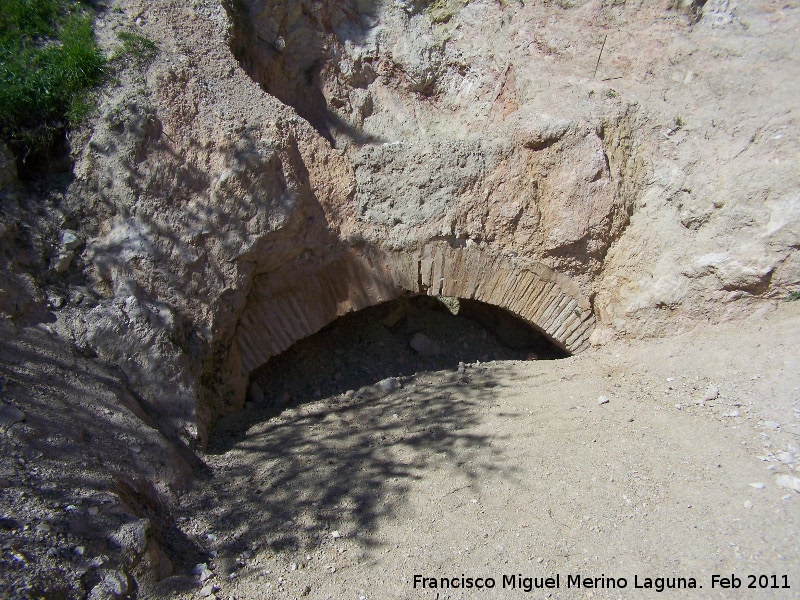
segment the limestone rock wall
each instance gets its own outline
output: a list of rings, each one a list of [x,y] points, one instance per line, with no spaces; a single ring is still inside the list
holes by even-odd
[[[122,82],[102,96],[96,122],[75,136],[75,179],[65,195],[63,210],[80,228],[85,243],[61,283],[67,290],[78,281],[91,288],[95,301],[87,306],[67,302],[60,312],[59,326],[76,344],[119,366],[157,414],[188,438],[202,444],[215,417],[242,406],[246,381],[240,373],[226,368],[235,330],[254,274],[277,268],[307,249],[323,244],[329,234],[324,213],[311,190],[299,147],[305,138],[317,137],[313,129],[278,101],[267,96],[239,68],[226,43],[227,20],[221,5],[211,1],[197,4],[121,2],[122,11],[105,13],[100,33],[130,28],[156,42],[159,51],[152,63],[121,72]],[[111,35],[100,40],[111,50],[118,41]]]
[[[800,286],[798,259],[797,163],[796,64],[789,59],[798,13],[788,8],[722,3],[626,2],[518,3],[489,0],[449,3],[330,0],[319,2],[264,0],[165,2],[118,0],[100,15],[99,43],[111,54],[119,44],[117,31],[131,31],[155,41],[158,51],[151,62],[132,62],[98,98],[98,116],[72,136],[74,179],[45,203],[46,227],[6,166],[2,178],[20,210],[2,215],[2,280],[22,291],[1,293],[0,307],[15,319],[56,319],[52,327],[81,353],[119,366],[155,414],[187,437],[202,444],[215,417],[242,406],[249,371],[262,360],[344,312],[404,293],[429,293],[438,283],[419,268],[428,252],[443,252],[441,280],[451,293],[500,304],[532,322],[565,348],[580,351],[595,321],[594,342],[619,334],[659,335],[767,307]],[[559,299],[542,304],[535,281],[558,281]],[[782,78],[762,77],[779,63]],[[560,321],[579,307],[581,321]],[[416,266],[403,278],[405,260]]]

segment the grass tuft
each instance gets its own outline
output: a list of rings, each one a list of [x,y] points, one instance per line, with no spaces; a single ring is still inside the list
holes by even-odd
[[[128,32],[118,32],[118,38],[122,43],[120,48],[115,51],[112,60],[123,57],[131,57],[144,62],[151,62],[158,52],[158,48],[156,43],[146,37]]]
[[[47,152],[59,139],[67,128],[77,126],[93,110],[88,91],[100,82],[105,66],[105,58],[95,44],[92,13],[82,2],[70,0],[3,0],[0,4],[0,137],[21,160],[31,153]]]
[[[470,0],[433,0],[428,7],[428,14],[432,23],[446,23],[464,7],[468,4]]]

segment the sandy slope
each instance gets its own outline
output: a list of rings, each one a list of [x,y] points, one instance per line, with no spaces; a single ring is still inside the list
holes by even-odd
[[[183,529],[218,556],[207,564],[215,574],[204,583],[221,598],[395,598],[646,597],[657,592],[633,587],[661,577],[693,578],[700,589],[680,592],[673,597],[791,598],[800,596],[800,495],[776,485],[776,475],[794,472],[778,458],[800,463],[800,372],[797,368],[800,303],[784,303],[774,313],[669,339],[615,343],[564,361],[494,362],[468,366],[464,376],[443,371],[406,378],[401,389],[385,394],[366,394],[364,399],[326,398],[288,410],[270,421],[254,425],[225,451],[207,458],[214,474],[188,500]],[[412,585],[415,573],[425,577],[494,577],[495,590],[423,590]],[[502,589],[504,574],[526,577],[559,577],[559,589],[531,591]],[[627,590],[567,587],[567,576],[626,578]],[[749,574],[787,576],[790,589],[746,590]],[[713,575],[740,577],[742,590],[711,588]],[[702,403],[709,385],[719,385],[719,399]],[[159,595],[180,583],[174,578],[163,583]]]

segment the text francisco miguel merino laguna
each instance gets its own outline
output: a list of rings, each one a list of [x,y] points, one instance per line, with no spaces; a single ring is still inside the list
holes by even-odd
[[[589,577],[578,574],[562,576],[558,574],[542,577],[532,577],[519,574],[503,575],[499,578],[491,577],[468,577],[464,575],[452,577],[430,577],[414,573],[413,580],[413,589],[490,589],[495,588],[517,590],[525,592],[541,589],[577,588],[584,589],[619,589],[630,588],[647,589],[659,592],[674,590],[702,588],[694,577],[643,577],[635,574],[631,583],[624,577],[608,577],[603,574],[599,577]],[[790,588],[787,575],[759,576],[749,575],[744,581],[735,575],[728,576],[712,575],[710,584],[710,588],[738,588],[742,587],[755,588],[785,589]]]

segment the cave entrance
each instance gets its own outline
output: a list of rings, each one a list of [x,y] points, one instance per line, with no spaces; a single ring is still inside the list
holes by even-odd
[[[569,354],[551,342],[537,329],[507,310],[475,300],[420,295],[386,302],[342,316],[314,334],[299,341],[252,372],[249,399],[258,407],[280,409],[286,406],[358,390],[390,377],[407,377],[426,371],[457,370],[459,365],[497,360],[536,360],[565,358]]]

